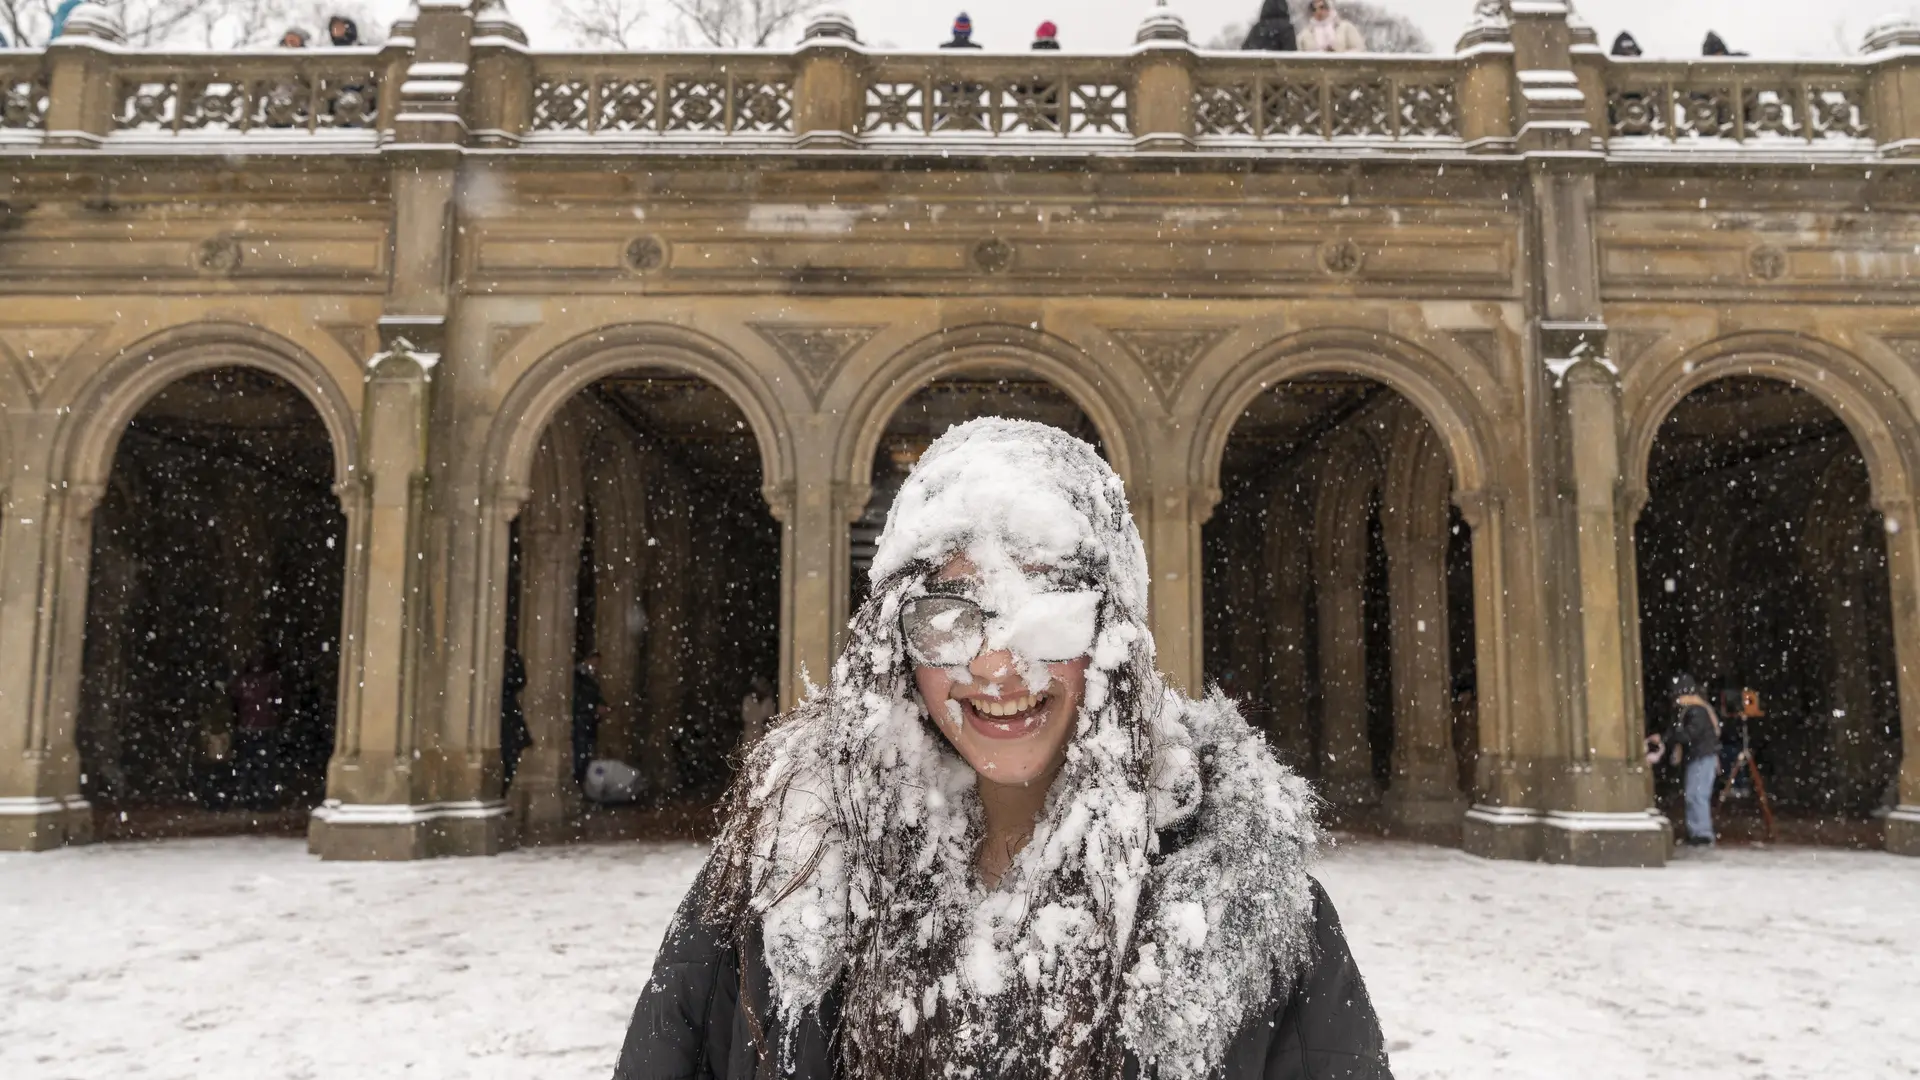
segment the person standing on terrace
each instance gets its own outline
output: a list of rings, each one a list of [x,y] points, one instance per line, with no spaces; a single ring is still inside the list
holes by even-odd
[[[1298,50],[1298,43],[1286,0],[1265,0],[1259,18],[1250,30],[1241,48],[1246,51],[1294,52]]]
[[[940,46],[944,49],[980,49],[980,45],[972,40],[973,25],[968,14],[962,11],[955,19],[952,30],[952,39]]]
[[[1312,0],[1309,6],[1309,17],[1304,33],[1299,35],[1300,51],[1327,53],[1360,52],[1366,50],[1366,41],[1359,27],[1341,16],[1335,8],[1334,0]]]

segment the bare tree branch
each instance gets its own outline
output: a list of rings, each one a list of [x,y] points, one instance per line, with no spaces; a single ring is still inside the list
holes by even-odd
[[[316,44],[324,44],[325,19],[336,13],[355,19],[362,31],[362,43],[377,44],[381,37],[364,0],[104,0],[121,19],[129,44],[140,49],[176,46],[216,49],[242,48],[271,44],[289,27],[299,27],[314,35]],[[0,30],[15,47],[37,47],[45,44],[59,0],[0,0]]]
[[[796,28],[802,19],[822,6],[823,0],[669,0],[670,5],[678,14],[683,27],[701,44],[722,49],[767,47]]]
[[[624,50],[636,49],[643,45],[643,30],[647,13],[643,0],[564,0],[559,4],[561,28],[579,45]]]

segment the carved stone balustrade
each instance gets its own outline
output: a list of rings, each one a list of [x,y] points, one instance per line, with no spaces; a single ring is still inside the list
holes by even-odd
[[[1853,62],[1788,64],[1740,59],[1678,62],[1635,60],[1614,60],[1607,67],[1604,133],[1611,150],[1739,148],[1749,150],[1871,152],[1876,148],[1870,109],[1871,75],[1868,65]]]
[[[158,137],[210,138],[326,135],[375,142],[380,126],[380,80],[375,49],[308,51],[281,50],[237,53],[131,53],[114,58],[110,140],[143,140]]]

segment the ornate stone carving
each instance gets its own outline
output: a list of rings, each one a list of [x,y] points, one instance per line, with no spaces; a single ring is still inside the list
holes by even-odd
[[[664,242],[654,237],[648,236],[634,239],[625,247],[624,260],[628,268],[638,273],[648,273],[664,267],[668,260],[668,252]]]
[[[26,326],[0,326],[0,353],[12,361],[30,392],[37,399],[58,373],[63,363],[105,330],[103,326],[30,325]]]
[[[972,258],[976,266],[983,271],[990,274],[1003,273],[1012,266],[1015,256],[1015,250],[1011,244],[997,237],[990,237],[975,244],[972,250]]]
[[[1779,280],[1786,275],[1788,267],[1786,254],[1777,247],[1768,245],[1755,248],[1750,252],[1748,261],[1750,273],[1756,278],[1767,281]]]
[[[495,369],[510,350],[529,334],[535,328],[530,323],[519,325],[496,325],[491,327],[490,344],[490,358]]]
[[[869,325],[840,326],[767,323],[751,323],[752,328],[776,350],[800,376],[812,402],[817,406],[824,391],[843,364],[880,331],[881,327]]]
[[[1223,327],[1189,327],[1185,328],[1114,328],[1109,331],[1122,346],[1142,364],[1165,401],[1171,401],[1188,374],[1201,358],[1226,337],[1230,330]]]
[[[1624,370],[1643,356],[1656,344],[1666,336],[1665,332],[1656,330],[1629,329],[1611,331],[1609,335],[1610,350],[1616,366]]]
[[[203,241],[196,250],[195,265],[201,272],[222,276],[232,274],[241,266],[243,259],[243,249],[238,239],[230,235],[221,235]]]
[[[364,363],[374,351],[368,327],[358,324],[325,324],[324,328],[331,337],[340,344],[353,359],[355,363]]]
[[[1916,369],[1920,369],[1920,334],[1912,335],[1886,336],[1881,339],[1887,346]]]
[[[1359,273],[1365,263],[1365,254],[1355,242],[1350,239],[1342,239],[1323,246],[1320,253],[1322,267],[1330,274],[1340,277],[1351,277]]]

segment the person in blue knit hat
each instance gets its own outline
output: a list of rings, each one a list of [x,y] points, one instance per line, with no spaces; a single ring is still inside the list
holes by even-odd
[[[966,13],[962,12],[956,18],[953,25],[953,39],[943,44],[940,48],[953,49],[978,49],[982,47],[972,40],[972,24],[970,18]]]

